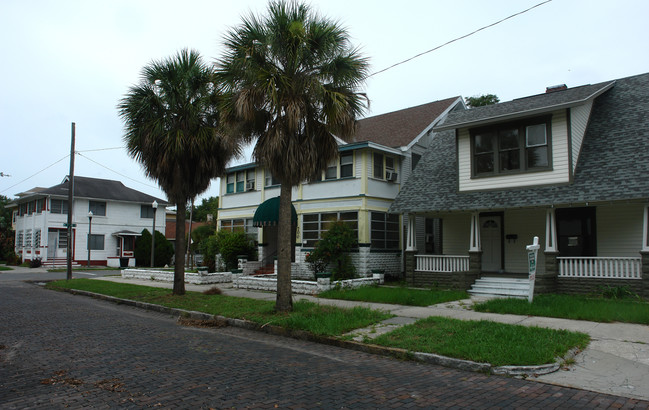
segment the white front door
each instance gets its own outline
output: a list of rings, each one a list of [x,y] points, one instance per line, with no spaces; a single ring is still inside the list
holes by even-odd
[[[482,271],[489,272],[497,272],[502,270],[502,217],[499,215],[494,215],[490,216],[480,216],[480,231],[482,251]]]
[[[56,253],[58,246],[58,231],[48,231],[47,254],[47,259],[50,260],[55,258],[56,257]]]

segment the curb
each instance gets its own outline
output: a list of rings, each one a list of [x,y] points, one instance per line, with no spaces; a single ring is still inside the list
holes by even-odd
[[[488,363],[482,363],[448,357],[431,353],[413,352],[399,348],[394,348],[339,339],[331,337],[315,335],[303,330],[292,330],[272,325],[261,325],[247,320],[230,318],[200,312],[174,308],[143,302],[119,298],[87,291],[71,289],[60,289],[64,291],[76,295],[86,296],[110,302],[195,320],[214,320],[226,322],[229,326],[267,333],[269,334],[328,345],[362,352],[405,360],[414,360],[419,362],[433,364],[467,371],[523,378],[531,375],[538,376],[558,371],[565,359],[574,357],[579,351],[575,348],[568,353],[566,358],[557,358],[554,363],[530,366],[494,366]]]

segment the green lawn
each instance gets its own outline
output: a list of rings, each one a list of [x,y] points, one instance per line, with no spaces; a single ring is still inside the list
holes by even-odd
[[[562,357],[571,349],[575,347],[583,348],[589,343],[589,336],[583,333],[507,324],[485,321],[467,321],[438,317],[430,317],[378,337],[371,342],[379,345],[402,348],[410,351],[433,353],[456,358],[491,364],[495,366],[508,365],[537,365],[555,362],[555,357]]]
[[[233,318],[244,319],[261,324],[275,325],[291,329],[308,331],[316,335],[338,336],[355,329],[366,327],[393,316],[387,313],[360,307],[349,309],[338,308],[304,301],[295,302],[293,312],[287,314],[274,312],[274,302],[221,295],[207,295],[196,292],[188,292],[183,296],[173,296],[168,289],[151,287],[88,279],[74,279],[70,281],[51,282],[47,286],[52,289],[68,288],[88,291],[126,299],[135,300],[169,307],[202,312]]]
[[[464,291],[440,289],[435,288],[429,289],[414,289],[403,287],[366,286],[357,289],[337,290],[332,290],[321,293],[319,297],[324,298],[350,300],[379,303],[395,304],[413,306],[428,306],[441,303],[469,298],[469,295]]]
[[[494,299],[475,305],[474,310],[481,312],[486,312],[512,314],[551,317],[584,320],[600,322],[620,322],[644,324],[649,324],[649,303],[630,299],[610,299],[571,295],[548,294],[535,296],[532,305],[527,300],[515,299]]]
[[[0,271],[8,271],[13,270],[13,268],[6,266],[0,266]]]

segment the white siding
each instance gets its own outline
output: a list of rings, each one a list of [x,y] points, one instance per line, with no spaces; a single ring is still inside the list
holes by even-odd
[[[442,243],[444,255],[468,255],[470,234],[470,214],[450,214],[442,216],[443,220],[442,225],[443,238]]]
[[[572,155],[572,171],[574,172],[582,145],[583,139],[588,122],[592,107],[592,101],[589,101],[587,104],[571,108],[571,121]]]
[[[619,204],[621,205],[601,206],[597,206],[596,211],[597,251],[597,256],[610,257],[637,257],[642,247],[643,204]]]
[[[336,198],[352,196],[358,196],[361,191],[361,178],[355,178],[351,179],[346,179],[325,181],[302,185],[302,200],[310,200],[330,198]]]
[[[569,181],[568,141],[566,112],[562,110],[552,113],[551,136],[552,150],[552,170],[548,171],[489,177],[471,178],[471,154],[469,129],[462,129],[459,134],[458,145],[459,178],[460,190],[466,191],[496,189],[551,184],[564,183]]]
[[[514,234],[518,236],[516,240],[504,240],[505,271],[511,273],[528,273],[528,264],[526,246],[532,244],[534,236],[538,236],[541,247],[538,253],[537,268],[538,273],[545,273],[545,259],[543,251],[543,247],[545,242],[545,221],[546,209],[528,209],[524,210],[510,210],[505,212],[504,217],[504,236]]]

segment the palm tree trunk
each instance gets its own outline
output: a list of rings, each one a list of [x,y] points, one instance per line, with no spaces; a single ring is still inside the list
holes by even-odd
[[[292,218],[291,205],[292,187],[289,183],[281,183],[278,231],[278,261],[277,284],[276,311],[282,312],[291,311],[292,307],[291,270],[292,233],[293,231],[291,226]]]
[[[173,295],[185,295],[184,271],[185,267],[184,264],[185,248],[186,248],[185,239],[186,205],[184,201],[177,201],[176,222],[175,257],[173,290]]]

